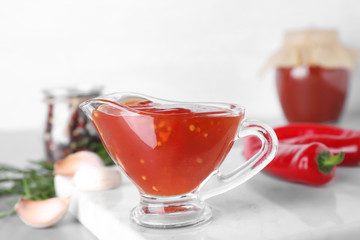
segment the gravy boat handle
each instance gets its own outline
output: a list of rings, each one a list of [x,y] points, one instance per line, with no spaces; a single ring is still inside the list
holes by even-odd
[[[230,172],[225,174],[219,170],[214,173],[208,180],[203,183],[206,185],[211,185],[211,187],[199,190],[198,195],[199,199],[203,201],[209,198],[226,192],[236,187],[250,179],[264,168],[268,164],[273,160],[277,151],[278,143],[277,137],[273,129],[267,125],[261,122],[252,120],[244,120],[242,123],[235,140],[236,141],[242,138],[250,136],[254,136],[260,139],[262,145],[259,151],[251,158]]]

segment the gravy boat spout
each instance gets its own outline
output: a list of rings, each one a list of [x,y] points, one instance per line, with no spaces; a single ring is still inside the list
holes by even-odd
[[[99,108],[103,108],[100,106],[111,106],[112,108],[116,108],[120,111],[125,111],[129,110],[128,104],[129,105],[137,103],[149,101],[146,99],[152,97],[147,97],[143,95],[132,93],[114,93],[106,95],[97,97],[86,101],[80,104],[79,106],[89,119],[92,119],[92,116],[93,112]]]

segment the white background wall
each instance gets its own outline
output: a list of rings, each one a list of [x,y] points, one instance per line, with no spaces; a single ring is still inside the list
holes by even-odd
[[[59,1],[37,0],[18,0],[8,1],[2,0],[0,4],[0,129],[43,129],[46,110],[41,89],[56,86],[67,86],[79,83],[99,83],[105,86],[105,92],[126,91],[134,91],[169,99],[195,101],[218,101],[239,103],[247,107],[249,116],[262,119],[283,117],[277,97],[273,73],[269,72],[261,80],[257,74],[272,52],[281,45],[283,31],[308,27],[334,28],[339,31],[341,40],[344,44],[360,49],[360,0],[253,0],[249,1],[231,0],[227,1],[191,0],[174,1],[164,0],[101,0],[65,0]],[[360,112],[360,78],[359,70],[355,70],[345,113]]]

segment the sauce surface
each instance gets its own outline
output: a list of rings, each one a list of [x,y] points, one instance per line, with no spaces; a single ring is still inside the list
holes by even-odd
[[[131,105],[129,107],[139,111],[129,111],[125,109],[117,108],[107,105],[103,105],[93,112],[92,121],[98,132],[106,148],[116,162],[128,175],[139,188],[143,192],[150,195],[163,196],[170,196],[184,194],[195,190],[203,180],[219,167],[231,148],[240,122],[244,116],[240,115],[235,116],[225,109],[212,107],[191,105],[191,107],[179,106],[155,105],[151,103]]]

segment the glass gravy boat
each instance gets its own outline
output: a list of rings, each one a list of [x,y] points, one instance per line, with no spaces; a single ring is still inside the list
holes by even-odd
[[[271,128],[260,122],[245,120],[245,109],[235,104],[213,103],[194,103],[169,101],[134,93],[114,93],[85,101],[80,106],[95,127],[108,153],[137,187],[140,193],[140,202],[131,212],[131,219],[136,223],[142,226],[156,228],[169,228],[189,226],[206,222],[212,218],[211,209],[205,204],[204,200],[227,191],[246,181],[257,173],[263,168],[274,158],[278,144],[276,135]],[[262,141],[262,147],[256,155],[229,173],[222,173],[219,168],[232,147],[235,141],[246,136],[256,136]],[[202,188],[210,179],[211,179],[211,188]]]

